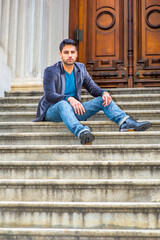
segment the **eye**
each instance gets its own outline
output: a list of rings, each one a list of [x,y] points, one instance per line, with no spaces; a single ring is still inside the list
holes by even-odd
[[[65,54],[69,54],[69,51],[64,51],[63,53]]]

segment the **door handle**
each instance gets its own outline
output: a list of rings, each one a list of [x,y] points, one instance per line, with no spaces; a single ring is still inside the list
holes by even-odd
[[[75,32],[75,37],[77,42],[82,41],[83,41],[83,30],[80,30],[78,26]]]

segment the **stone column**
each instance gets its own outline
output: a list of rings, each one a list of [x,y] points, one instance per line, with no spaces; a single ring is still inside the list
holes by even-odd
[[[69,16],[69,0],[0,0],[0,45],[7,57],[7,64],[10,68],[12,73],[12,87],[17,86],[25,86],[29,88],[32,85],[36,87],[42,85],[43,72],[45,67],[51,65],[60,60],[59,58],[58,49],[59,44],[64,38],[68,38]]]
[[[11,89],[11,71],[7,65],[6,63],[6,59],[7,57],[5,53],[1,47],[0,48],[0,97],[4,97],[5,95],[5,91],[10,91]]]

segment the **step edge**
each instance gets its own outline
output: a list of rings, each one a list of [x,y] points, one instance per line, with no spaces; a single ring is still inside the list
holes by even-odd
[[[76,186],[76,185],[80,186],[80,185],[84,186],[95,187],[100,185],[104,186],[102,185],[127,185],[144,186],[142,187],[149,186],[160,186],[160,179],[99,179],[94,179],[90,180],[86,179],[0,179],[0,187],[1,189],[2,185],[10,185],[14,186],[15,185],[21,185],[29,187],[29,186],[36,185],[46,185],[44,186],[51,185],[55,185],[59,186],[66,185],[72,185]]]
[[[37,150],[58,150],[56,151],[62,150],[66,151],[67,150],[76,150],[74,151],[81,150],[108,150],[106,151],[110,150],[125,149],[132,149],[140,151],[138,150],[140,149],[149,150],[154,149],[159,150],[160,148],[160,144],[126,144],[119,145],[119,144],[114,145],[114,144],[110,145],[106,144],[102,145],[80,145],[31,145],[27,145],[23,144],[25,145],[0,145],[0,150],[9,150],[7,149],[16,150],[32,150],[30,149]]]
[[[80,236],[101,237],[114,236],[121,237],[125,236],[132,237],[130,236],[141,237],[159,237],[160,235],[160,230],[156,229],[137,229],[133,230],[127,229],[84,229],[77,228],[79,229],[73,229],[51,228],[0,228],[0,235],[6,234],[13,235],[17,235],[21,234],[23,235],[38,236],[36,235],[43,236],[69,236]]]
[[[158,202],[61,202],[63,201],[59,202],[47,202],[43,201],[39,202],[35,201],[0,201],[0,208],[7,207],[11,208],[15,207],[20,208],[18,207],[41,208],[63,208],[75,209],[76,208],[80,210],[80,208],[83,209],[99,209],[97,208],[106,209],[118,209],[116,208],[123,209],[121,208],[130,209],[160,209],[160,203]]]

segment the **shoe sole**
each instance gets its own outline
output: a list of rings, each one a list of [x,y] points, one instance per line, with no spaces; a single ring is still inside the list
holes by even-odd
[[[144,131],[150,128],[151,127],[151,123],[149,122],[147,123],[146,123],[133,129],[134,128],[128,129],[121,129],[120,132],[126,132],[139,131]]]
[[[135,131],[144,131],[151,127],[151,123],[149,122],[147,123],[146,123],[136,128],[135,127]]]
[[[81,144],[86,145],[87,145],[91,144],[94,139],[93,135],[89,132],[90,133],[86,133],[81,140]]]

